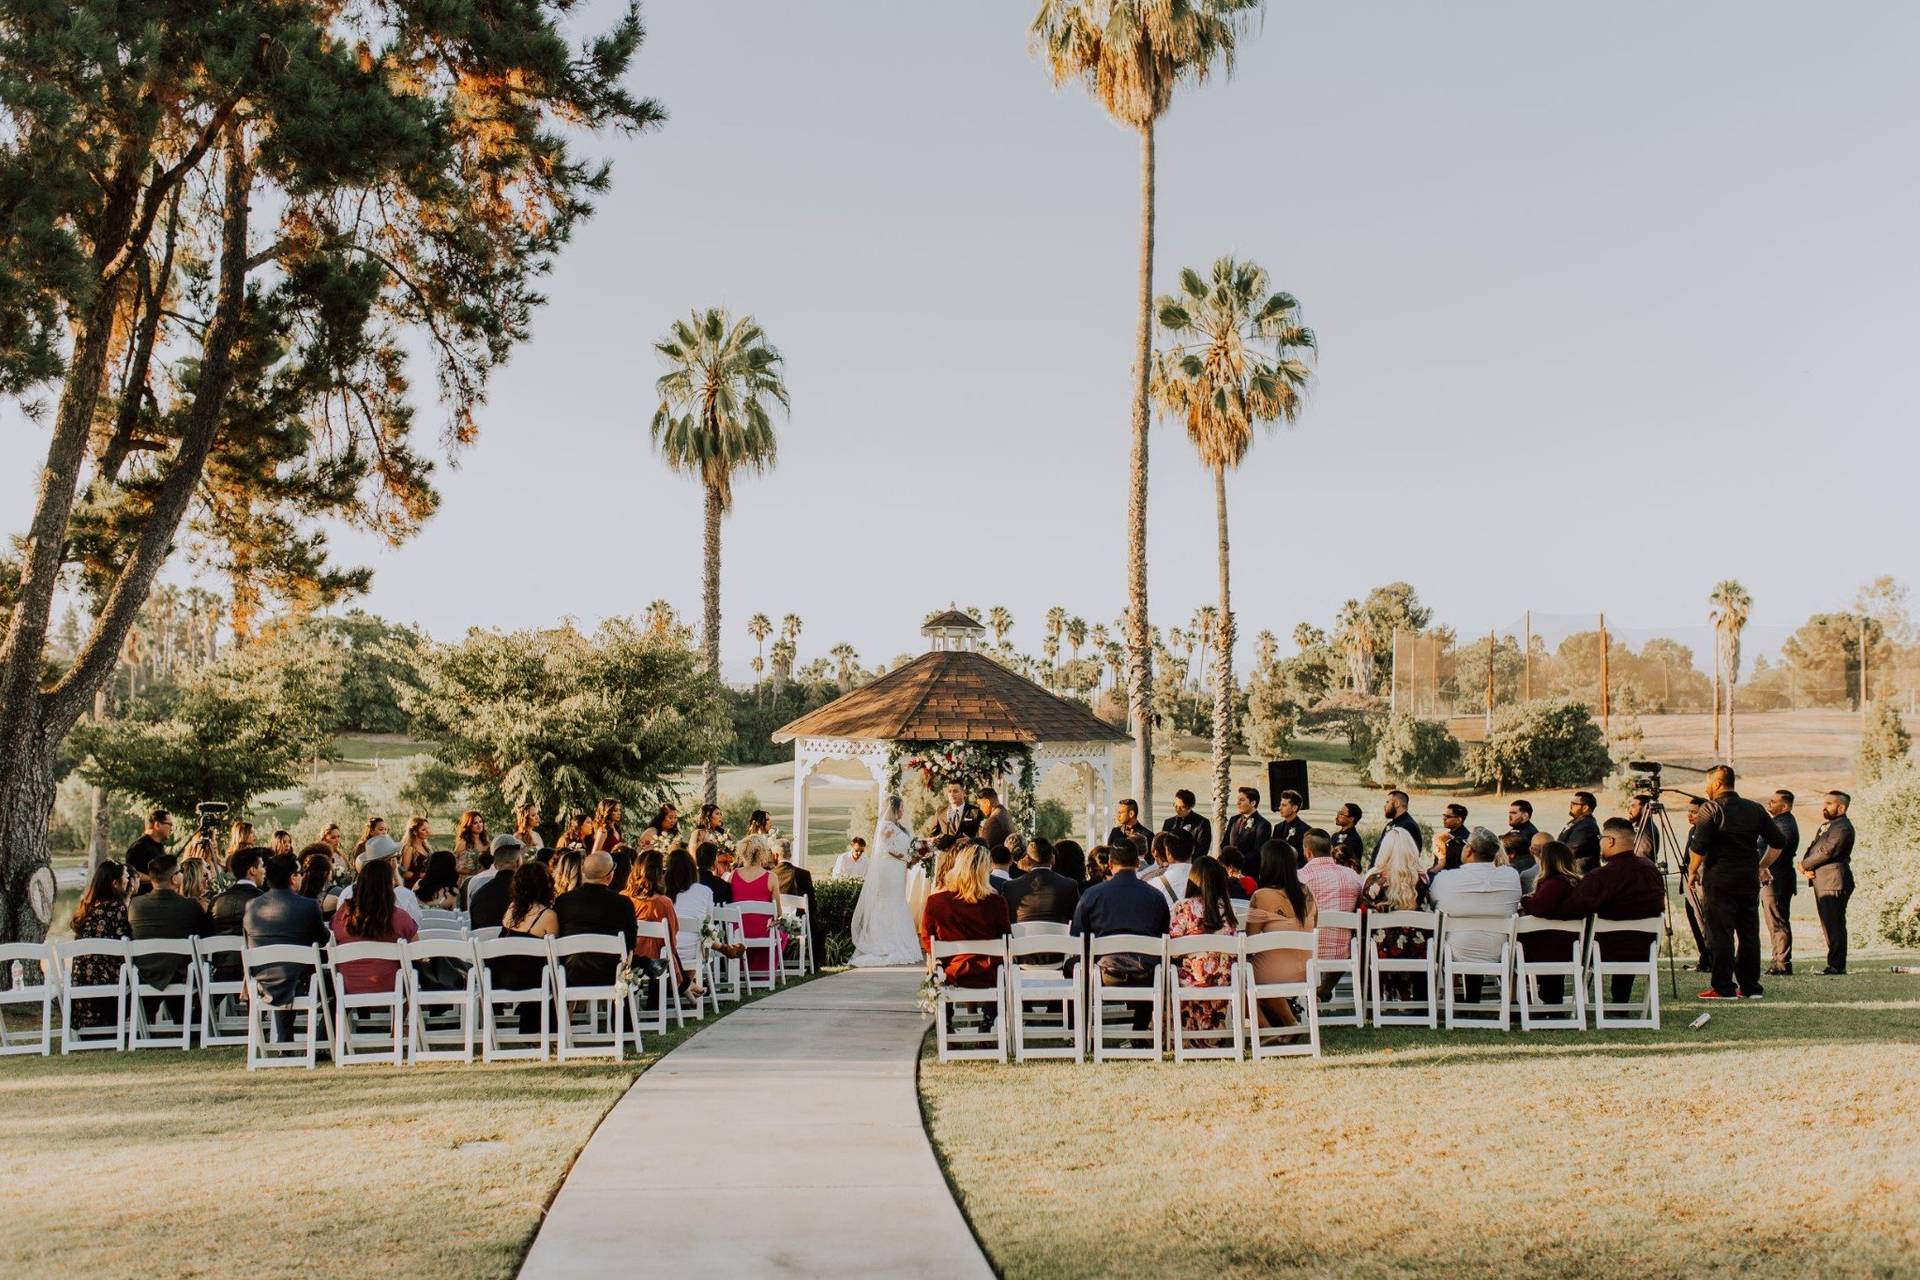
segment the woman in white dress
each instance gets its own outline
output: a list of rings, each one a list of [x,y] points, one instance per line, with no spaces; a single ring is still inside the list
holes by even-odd
[[[908,865],[912,858],[912,836],[903,823],[903,802],[897,794],[886,796],[866,860],[868,867],[853,916],[851,931],[854,953],[850,963],[858,967],[920,965],[924,958],[907,894]]]

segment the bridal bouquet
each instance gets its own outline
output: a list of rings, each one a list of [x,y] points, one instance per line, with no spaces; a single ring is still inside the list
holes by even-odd
[[[791,938],[798,938],[803,936],[805,926],[803,917],[797,913],[781,915],[774,920],[775,927],[784,935]]]
[[[911,843],[907,866],[909,872],[916,867],[925,867],[930,871],[935,852],[930,842],[923,838],[916,838]]]
[[[931,968],[918,989],[918,1006],[921,1013],[930,1016],[937,1013],[946,982],[944,967],[936,964]]]

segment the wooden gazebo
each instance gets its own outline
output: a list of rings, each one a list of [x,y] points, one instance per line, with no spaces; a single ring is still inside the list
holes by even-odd
[[[809,783],[815,768],[830,760],[850,760],[864,767],[882,791],[888,783],[889,749],[893,743],[960,742],[1021,743],[1032,749],[1035,782],[1051,767],[1065,764],[1080,773],[1087,794],[1086,828],[1090,844],[1098,841],[1110,820],[1113,802],[1113,750],[1129,736],[1096,716],[1083,705],[1061,698],[974,649],[986,627],[968,615],[953,609],[931,618],[920,630],[931,642],[928,653],[778,729],[772,740],[794,742],[794,852],[804,860],[808,837]],[[998,788],[1009,794],[1016,780],[1009,778]]]

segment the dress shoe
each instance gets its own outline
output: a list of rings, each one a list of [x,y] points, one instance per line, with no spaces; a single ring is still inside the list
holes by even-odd
[[[1838,969],[1830,967],[1826,967],[1819,971],[1821,976],[1844,976],[1847,972],[1843,969]]]
[[[1758,1000],[1764,998],[1764,988],[1755,987],[1753,990],[1741,993],[1741,998],[1749,1000]]]
[[[1767,976],[1790,976],[1792,972],[1791,967],[1771,967],[1764,971]]]
[[[1710,987],[1698,993],[1697,998],[1701,1000],[1734,1000],[1739,998],[1735,993],[1722,993]]]

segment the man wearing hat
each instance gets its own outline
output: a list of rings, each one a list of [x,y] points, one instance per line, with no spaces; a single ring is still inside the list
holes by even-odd
[[[513,833],[502,833],[491,841],[492,865],[488,870],[478,873],[469,883],[468,904],[470,929],[499,927],[511,898],[511,885],[525,853],[523,842]]]
[[[358,855],[357,862],[361,867],[372,861],[394,859],[400,850],[400,844],[389,835],[381,834],[370,839]],[[396,873],[393,892],[396,907],[407,912],[417,924],[424,918],[421,905],[413,890],[405,886]],[[349,884],[339,892],[338,901],[343,904],[351,899],[355,887]]]

